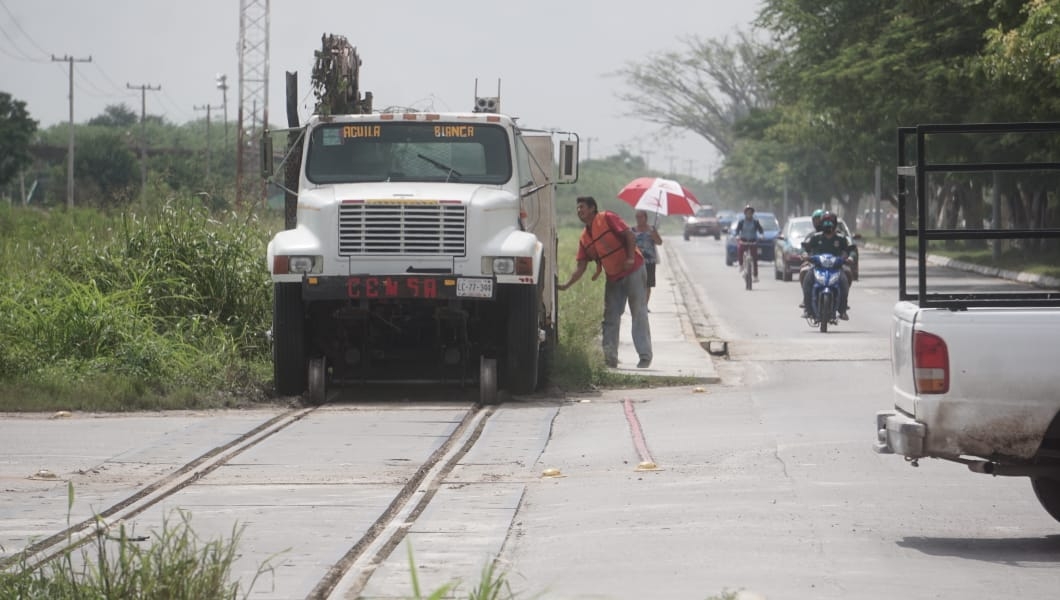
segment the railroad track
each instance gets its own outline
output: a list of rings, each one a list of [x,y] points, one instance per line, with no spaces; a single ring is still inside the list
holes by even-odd
[[[348,550],[326,570],[305,598],[325,600],[341,585],[345,596],[354,598],[370,579],[375,569],[401,543],[410,527],[429,505],[445,479],[475,444],[494,411],[494,407],[473,404],[463,411],[462,418],[408,478],[374,521],[363,530],[364,534],[349,546]],[[131,521],[162,502],[180,504],[181,493],[201,482],[208,475],[302,421],[328,417],[326,406],[288,410],[265,421],[226,443],[212,448],[157,479],[136,489],[121,500],[101,510],[96,510],[94,516],[69,525],[0,560],[0,570],[20,564],[37,567],[95,540],[108,524]]]

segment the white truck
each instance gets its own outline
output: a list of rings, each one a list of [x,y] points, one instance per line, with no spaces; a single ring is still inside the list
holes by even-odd
[[[1039,502],[1051,516],[1060,521],[1060,374],[1054,361],[1060,349],[1060,291],[1054,286],[977,285],[969,290],[968,279],[927,268],[933,248],[992,248],[995,260],[1002,254],[1056,252],[1060,230],[1019,217],[1021,205],[1036,194],[1056,194],[1060,171],[1056,142],[1060,141],[1060,123],[1005,123],[968,125],[925,125],[899,129],[898,156],[899,242],[899,300],[894,309],[890,339],[894,408],[876,413],[876,452],[900,454],[915,467],[922,458],[938,458],[965,464],[973,472],[1001,476],[1028,476]],[[915,285],[908,285],[907,255],[915,253]]]
[[[275,386],[279,395],[307,394],[309,403],[324,403],[328,384],[412,380],[478,384],[482,403],[496,403],[498,387],[519,395],[532,392],[543,383],[558,337],[555,185],[577,180],[577,137],[574,133],[537,131],[520,127],[514,118],[499,113],[499,97],[477,97],[472,111],[444,113],[399,109],[372,111],[370,93],[361,98],[357,83],[360,60],[355,50],[342,36],[325,36],[312,77],[321,102],[305,124],[290,123],[285,188],[296,218],[268,244],[267,261],[274,287],[273,350]],[[265,172],[272,174],[272,138],[266,133],[263,150]],[[296,93],[288,75],[288,120]]]

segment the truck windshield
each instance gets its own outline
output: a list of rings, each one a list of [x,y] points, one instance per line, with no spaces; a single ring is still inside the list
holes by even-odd
[[[511,150],[507,132],[502,126],[465,122],[449,123],[431,122],[417,123],[372,121],[368,122],[329,123],[316,127],[310,136],[305,173],[310,182],[321,184],[391,181],[442,182],[505,184],[512,176]]]

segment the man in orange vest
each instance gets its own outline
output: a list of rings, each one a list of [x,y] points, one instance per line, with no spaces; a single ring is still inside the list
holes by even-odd
[[[577,216],[585,224],[576,257],[577,265],[568,282],[557,287],[564,291],[582,277],[590,260],[597,263],[597,270],[591,280],[597,279],[601,268],[606,275],[604,314],[602,326],[602,346],[606,365],[613,368],[618,366],[617,350],[621,317],[628,302],[632,318],[632,334],[634,345],[639,356],[638,368],[650,367],[653,356],[647,305],[647,279],[644,259],[636,245],[635,234],[618,214],[610,211],[600,212],[594,198],[590,196],[577,197]]]

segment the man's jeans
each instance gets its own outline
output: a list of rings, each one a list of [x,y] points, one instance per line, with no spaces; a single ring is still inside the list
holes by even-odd
[[[605,282],[604,317],[602,324],[602,344],[605,360],[612,363],[617,361],[617,357],[620,323],[627,301],[632,315],[632,334],[634,345],[641,360],[649,360],[653,358],[651,337],[647,306],[647,279],[644,265],[621,280]]]

